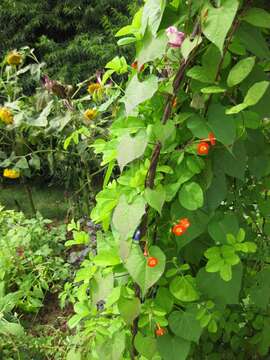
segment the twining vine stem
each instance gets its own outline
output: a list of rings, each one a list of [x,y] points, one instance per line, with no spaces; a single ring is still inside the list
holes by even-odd
[[[190,63],[189,59],[187,60],[183,59],[180,63],[179,67],[173,82],[173,94],[168,95],[161,122],[165,125],[169,119],[172,111],[173,102],[176,97],[181,84],[183,79],[185,75],[186,70]],[[162,146],[158,141],[153,150],[151,158],[150,164],[146,178],[145,184],[145,188],[153,189],[159,158]],[[138,332],[138,323],[139,319],[138,317],[133,321],[132,330],[132,343],[131,358],[134,359],[136,358],[137,352],[134,345],[135,337]],[[147,229],[149,206],[146,206],[145,216],[144,214],[140,227],[141,237],[143,239],[146,234]],[[201,33],[201,21],[199,16],[196,22],[193,30],[191,36],[192,41],[197,35]],[[142,301],[140,289],[139,285],[135,283],[135,295]],[[139,242],[142,249],[144,245],[144,240],[142,240]]]

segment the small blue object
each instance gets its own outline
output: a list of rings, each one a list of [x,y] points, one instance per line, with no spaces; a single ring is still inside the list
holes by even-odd
[[[136,241],[140,241],[141,235],[141,231],[140,230],[136,230],[135,235],[134,233],[133,240]]]

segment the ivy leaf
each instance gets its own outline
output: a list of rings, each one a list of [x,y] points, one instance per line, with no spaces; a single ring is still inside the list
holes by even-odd
[[[127,115],[131,114],[132,112],[136,107],[136,106],[145,101],[149,99],[154,95],[158,88],[158,80],[156,76],[152,75],[149,78],[142,82],[140,82],[136,73],[133,77],[129,83],[126,89],[126,92],[124,97],[122,100],[125,104],[126,111]]]
[[[193,306],[184,311],[175,311],[171,313],[168,320],[170,328],[174,334],[183,338],[186,340],[191,341],[198,342],[199,339],[203,330],[201,326],[200,327],[200,322],[196,318],[197,310],[195,306]]]
[[[151,359],[153,358],[157,351],[157,346],[156,339],[152,337],[148,336],[147,337],[142,335],[140,332],[138,332],[135,338],[134,344],[137,351],[143,356],[147,359]]]
[[[226,36],[232,24],[238,8],[239,2],[236,0],[223,0],[221,7],[216,8],[209,6],[208,10],[208,14],[207,18],[203,27],[203,32],[206,37],[213,43],[218,47],[221,53],[223,52],[223,47]]]
[[[145,191],[145,198],[148,204],[153,208],[159,212],[160,215],[161,213],[161,211],[165,201],[166,195],[166,193],[164,189],[160,184],[155,190],[148,188]]]
[[[181,301],[187,302],[199,300],[199,295],[196,288],[196,284],[195,277],[194,279],[191,275],[187,275],[185,276],[177,277],[172,280],[169,287],[170,291],[175,298]]]
[[[254,8],[256,7],[248,9],[243,18],[243,20],[255,26],[265,28],[270,28],[270,13],[265,10],[261,8]]]
[[[134,233],[136,229],[140,222],[141,218],[145,212],[145,203],[142,197],[137,197],[130,205],[127,201],[125,195],[122,195],[119,200],[118,204],[115,209],[113,215],[112,219],[112,223],[115,229],[120,235],[120,241],[124,241],[131,237]]]
[[[152,246],[149,250],[149,256],[154,257],[158,259],[158,264],[152,268],[147,265],[147,257],[144,256],[139,246],[133,244],[131,251],[127,260],[125,266],[133,280],[139,285],[142,291],[142,296],[144,296],[149,288],[157,282],[163,273],[165,268],[165,255],[158,246]]]
[[[255,57],[249,57],[242,60],[241,60],[231,69],[227,79],[227,83],[229,87],[232,87],[240,83],[249,75],[255,64]]]
[[[132,137],[128,134],[124,134],[120,139],[119,143],[117,147],[117,159],[119,166],[121,170],[122,171],[125,166],[126,165],[132,161],[142,156],[147,146],[147,136],[146,132],[142,130],[136,136]]]
[[[199,184],[198,184],[194,182],[192,182],[184,184],[179,192],[179,200],[181,205],[185,208],[192,211],[197,209],[203,206],[204,196],[203,197],[203,192]]]
[[[191,343],[188,341],[180,337],[169,335],[171,334],[167,334],[163,336],[162,336],[157,339],[157,342],[158,350],[163,360],[185,360],[189,354],[190,348]]]

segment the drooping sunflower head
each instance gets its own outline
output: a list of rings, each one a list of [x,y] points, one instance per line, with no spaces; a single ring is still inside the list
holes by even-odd
[[[7,126],[8,125],[13,123],[13,115],[12,113],[8,108],[4,107],[0,107],[0,121],[4,122]]]
[[[12,65],[17,66],[21,64],[23,59],[22,55],[18,52],[18,51],[14,50],[12,51],[7,54],[6,61],[9,65]]]
[[[4,169],[3,176],[7,178],[14,179],[19,178],[20,176],[20,171],[12,169]]]
[[[94,119],[97,115],[97,110],[95,109],[89,109],[91,108],[87,109],[84,113],[84,116],[86,120],[90,120],[90,121]]]
[[[98,82],[96,83],[91,83],[88,87],[88,92],[89,94],[93,94],[94,92],[99,90],[100,88],[101,90],[101,86]]]

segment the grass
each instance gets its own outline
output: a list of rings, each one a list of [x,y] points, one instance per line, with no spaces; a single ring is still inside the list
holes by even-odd
[[[47,185],[30,185],[30,187],[35,208],[41,213],[44,218],[55,219],[64,219],[67,214],[69,208],[69,204],[68,200],[64,195],[64,191],[60,188],[50,187]],[[2,205],[7,209],[13,209],[22,211],[29,217],[34,215],[28,193],[26,189],[23,185],[17,184],[9,184],[4,186],[0,184],[0,204]]]

